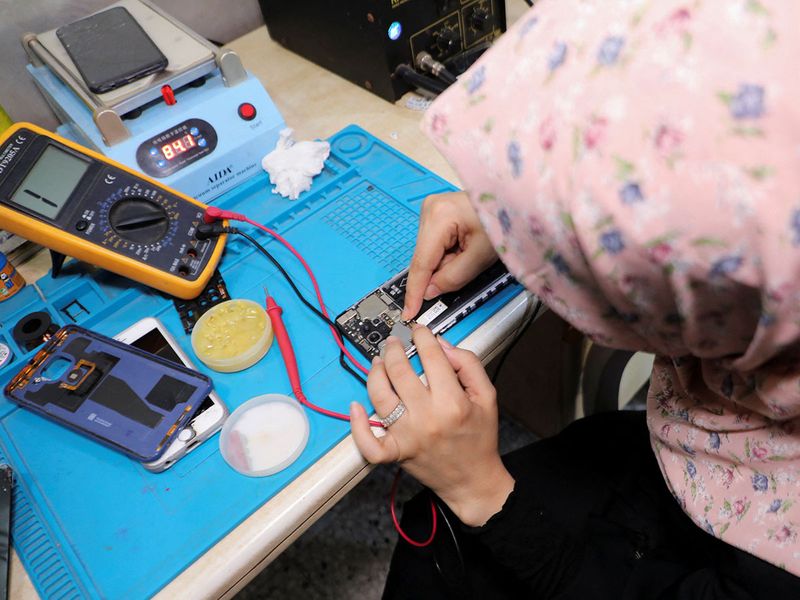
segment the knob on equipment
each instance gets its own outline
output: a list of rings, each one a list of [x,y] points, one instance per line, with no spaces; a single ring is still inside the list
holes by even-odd
[[[109,215],[110,223],[115,232],[123,238],[137,243],[148,244],[159,242],[167,232],[169,227],[169,218],[164,209],[146,198],[129,198],[117,202],[111,209]]]

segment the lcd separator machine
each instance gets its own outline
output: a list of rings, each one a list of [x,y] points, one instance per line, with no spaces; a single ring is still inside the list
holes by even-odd
[[[86,146],[203,202],[208,202],[259,172],[262,157],[274,148],[280,131],[285,127],[282,117],[259,80],[244,69],[238,55],[232,50],[220,49],[146,0],[123,0],[106,8],[120,6],[126,8],[169,60],[165,70],[142,78],[105,93],[96,94],[90,91],[54,30],[39,34],[26,34],[22,41],[31,62],[27,67],[49,104],[63,124],[57,130],[60,135]]]

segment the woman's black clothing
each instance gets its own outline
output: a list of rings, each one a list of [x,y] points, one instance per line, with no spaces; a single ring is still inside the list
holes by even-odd
[[[576,421],[556,436],[537,442],[504,457],[504,462],[516,481],[515,489],[500,512],[481,528],[467,528],[439,501],[441,509],[437,539],[429,548],[417,549],[400,540],[393,556],[384,594],[384,600],[457,598],[462,599],[549,598],[560,599],[715,599],[726,600],[800,598],[800,579],[754,556],[724,543],[695,525],[670,494],[651,448],[644,413],[625,411],[597,415]],[[414,539],[426,539],[430,531],[429,493],[424,492],[404,505],[402,528]]]

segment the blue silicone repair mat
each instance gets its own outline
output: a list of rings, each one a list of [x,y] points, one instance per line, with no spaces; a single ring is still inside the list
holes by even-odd
[[[217,434],[165,472],[153,475],[133,460],[1,399],[0,404],[0,459],[10,462],[16,474],[12,542],[42,598],[145,598],[155,593],[349,433],[349,424],[309,412],[310,436],[306,449],[291,467],[271,477],[247,478],[227,467],[218,450]],[[293,202],[271,194],[267,176],[257,175],[223,197],[215,204],[243,213],[276,229],[295,245],[316,272],[330,313],[336,315],[407,265],[414,246],[418,209],[426,195],[453,189],[446,182],[353,125],[331,137],[331,155],[312,189]],[[30,356],[15,345],[10,331],[22,315],[38,310],[48,311],[59,325],[73,322],[111,336],[145,316],[158,316],[191,356],[191,345],[169,298],[108,273],[71,261],[57,280],[48,275],[0,305],[0,340],[13,349],[15,359],[0,370],[0,384],[4,385]],[[299,302],[274,267],[242,240],[233,236],[227,246],[220,267],[231,296],[263,302],[264,284],[283,307],[285,322],[294,344],[306,393],[312,402],[346,413],[351,399],[369,405],[364,387],[341,368],[330,331]],[[232,410],[251,397],[265,393],[291,393],[280,354],[275,347],[257,365],[236,374],[208,372],[220,396]],[[520,289],[511,286],[447,333],[451,341],[459,341],[508,301]],[[301,266],[281,245],[252,230],[292,275],[308,299],[314,296]]]

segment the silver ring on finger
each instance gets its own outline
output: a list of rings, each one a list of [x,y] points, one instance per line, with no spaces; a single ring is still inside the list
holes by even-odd
[[[380,422],[384,428],[388,428],[398,420],[404,415],[406,411],[406,406],[401,400],[392,411],[384,418],[379,418]]]

